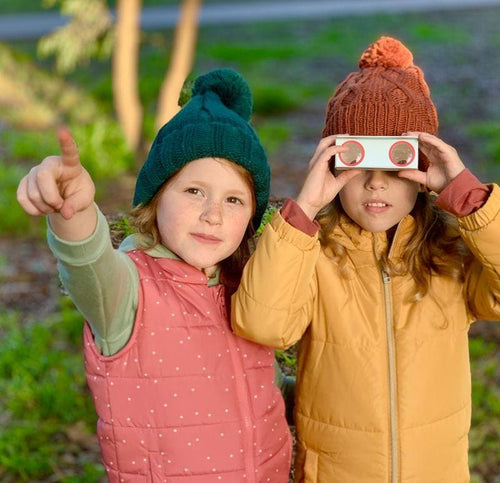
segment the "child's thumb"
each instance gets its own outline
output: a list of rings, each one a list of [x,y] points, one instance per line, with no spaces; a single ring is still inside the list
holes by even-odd
[[[72,203],[70,199],[66,199],[68,200],[65,200],[59,211],[59,212],[63,218],[67,220],[71,219],[74,215],[75,214],[75,210]]]
[[[59,211],[60,214],[67,220],[73,217],[75,214],[84,211],[94,203],[95,188],[93,184],[88,184],[82,183],[74,190],[69,190]]]

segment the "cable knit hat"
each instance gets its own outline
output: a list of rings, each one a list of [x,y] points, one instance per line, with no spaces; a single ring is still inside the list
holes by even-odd
[[[256,210],[253,220],[254,228],[258,227],[268,202],[270,182],[270,170],[265,152],[255,132],[249,123],[252,112],[252,96],[248,85],[241,75],[230,69],[217,69],[195,79],[191,100],[168,122],[159,130],[146,160],[137,178],[133,205],[146,204],[152,199],[162,184],[190,161],[207,157],[217,157],[227,159],[240,165],[248,170],[253,178],[256,202]]]
[[[430,97],[430,92],[421,69],[413,64],[413,54],[399,41],[390,37],[382,37],[363,53],[359,62],[359,71],[351,73],[336,89],[327,106],[323,136],[341,134],[377,136],[395,136],[410,131],[421,131],[436,135],[438,127],[438,120],[435,107]],[[425,159],[421,155],[423,163],[425,169]]]

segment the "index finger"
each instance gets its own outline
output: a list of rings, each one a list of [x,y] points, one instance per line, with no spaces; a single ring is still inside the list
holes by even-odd
[[[80,160],[77,146],[70,132],[66,127],[63,126],[58,129],[58,138],[61,150],[61,158],[64,165],[69,166],[77,166],[80,164]]]
[[[410,180],[420,184],[426,187],[426,183],[427,177],[426,173],[417,169],[410,169],[408,170],[401,170],[397,172],[398,177]]]
[[[337,172],[336,176],[335,176],[337,181],[341,187],[342,189],[349,181],[358,176],[362,173],[362,169],[357,169],[353,168],[351,169],[341,170]]]
[[[430,147],[440,148],[445,143],[440,139],[436,136],[428,133],[422,132],[408,132],[407,135],[418,137],[419,145],[419,149],[424,150]]]

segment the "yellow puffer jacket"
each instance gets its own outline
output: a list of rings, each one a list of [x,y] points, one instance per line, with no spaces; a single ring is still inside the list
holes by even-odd
[[[347,248],[349,276],[342,279],[336,265],[320,247],[317,237],[311,237],[292,227],[277,213],[264,231],[255,253],[246,267],[239,290],[233,297],[232,322],[236,334],[276,348],[286,348],[300,340],[295,415],[298,440],[295,468],[296,481],[328,483],[406,482],[419,483],[460,483],[469,481],[467,450],[471,411],[471,391],[468,346],[468,330],[470,323],[477,319],[496,320],[500,319],[500,189],[494,185],[488,200],[480,210],[459,220],[460,233],[476,257],[462,285],[442,276],[432,279],[429,293],[419,303],[409,300],[415,284],[410,276],[386,277],[377,263],[377,254],[388,249],[385,234],[372,234],[344,219],[336,229],[336,237]],[[400,223],[390,250],[390,258],[397,259],[405,249],[414,227],[415,220],[408,215]]]

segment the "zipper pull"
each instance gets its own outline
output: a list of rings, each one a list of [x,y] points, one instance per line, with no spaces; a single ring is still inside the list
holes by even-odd
[[[382,275],[383,283],[385,284],[389,284],[391,282],[391,278],[389,274],[384,270],[382,270]]]

